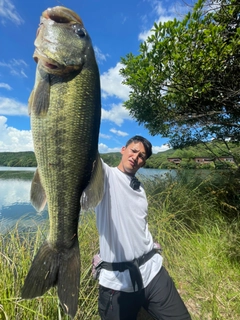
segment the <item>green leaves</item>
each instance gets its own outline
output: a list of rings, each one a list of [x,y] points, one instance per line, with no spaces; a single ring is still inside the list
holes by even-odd
[[[239,108],[240,76],[240,4],[235,0],[222,0],[211,4],[215,5],[207,7],[207,1],[199,0],[191,11],[181,21],[175,20],[162,23],[154,23],[152,33],[146,41],[140,45],[140,54],[136,56],[129,54],[122,61],[124,67],[121,71],[124,81],[131,89],[130,98],[125,105],[138,122],[145,125],[153,135],[158,134],[169,137],[173,146],[180,139],[182,145],[205,139],[222,137],[223,131],[226,137],[239,142],[239,134],[235,133],[240,130],[240,112]],[[236,128],[233,134],[232,127]]]

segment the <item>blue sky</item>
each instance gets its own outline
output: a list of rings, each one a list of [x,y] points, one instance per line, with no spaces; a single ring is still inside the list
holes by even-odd
[[[102,116],[99,140],[99,153],[114,152],[119,151],[128,139],[137,134],[142,135],[152,142],[154,154],[168,149],[167,143],[168,139],[157,136],[152,137],[144,127],[137,124],[136,120],[132,119],[127,111],[123,106],[123,102],[128,99],[129,87],[121,85],[122,79],[119,73],[120,65],[120,58],[129,53],[138,54],[139,45],[149,35],[154,22],[173,20],[174,16],[179,19],[190,9],[183,1],[129,0],[114,1],[110,0],[70,0],[66,1],[40,0],[0,0],[0,128],[0,152],[7,151],[26,151],[33,150],[30,122],[27,110],[28,99],[34,84],[36,65],[32,57],[34,50],[34,42],[41,14],[46,9],[60,4],[73,10],[82,18],[84,25],[91,37],[99,67],[100,73],[102,100]]]

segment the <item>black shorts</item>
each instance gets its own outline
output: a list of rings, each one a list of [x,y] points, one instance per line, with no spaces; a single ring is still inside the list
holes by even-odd
[[[186,307],[183,302],[173,282],[173,281],[164,267],[162,267],[158,274],[154,278],[147,287],[138,292],[133,292],[129,293],[120,291],[116,291],[99,285],[99,292],[98,307],[100,316],[102,320],[136,320],[139,312],[142,306],[154,319],[163,320],[190,320],[191,318]]]

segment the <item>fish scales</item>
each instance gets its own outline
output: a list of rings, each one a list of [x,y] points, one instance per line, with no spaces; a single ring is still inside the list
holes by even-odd
[[[50,195],[48,201],[49,214],[56,211],[59,208],[63,208],[68,212],[74,212],[78,217],[78,211],[72,206],[80,205],[79,199],[82,192],[90,178],[92,167],[92,163],[96,156],[97,145],[93,143],[93,136],[89,137],[89,132],[95,131],[96,124],[94,120],[94,109],[89,107],[96,104],[91,93],[87,90],[85,82],[82,84],[77,76],[72,81],[63,84],[67,87],[66,91],[71,93],[66,95],[66,99],[63,99],[65,89],[62,84],[60,87],[62,92],[53,87],[50,93],[50,103],[48,113],[48,117],[43,121],[42,117],[32,114],[31,118],[36,157],[38,160],[38,169],[42,180],[42,184],[46,193]],[[67,219],[63,214],[54,216],[50,220],[50,234],[49,239],[53,241],[55,232],[60,233],[58,241],[63,241],[62,237],[72,238],[72,229],[68,232],[63,233],[59,229],[56,219]],[[82,105],[76,102],[75,96],[68,87],[72,86],[76,89],[77,96],[80,101],[87,101],[86,105]],[[84,92],[79,98],[78,92]],[[89,81],[94,82],[90,78],[86,83]],[[88,146],[92,146],[92,152],[90,147]],[[58,192],[55,192],[57,188]]]
[[[54,7],[43,12],[40,25],[35,42],[36,49],[34,53],[34,59],[38,63],[34,88],[29,100],[29,109],[31,117],[31,124],[34,146],[38,167],[33,179],[31,189],[31,201],[37,210],[41,212],[47,202],[49,215],[50,225],[48,238],[40,248],[33,261],[22,290],[22,298],[29,299],[42,295],[53,286],[57,285],[59,299],[65,312],[74,318],[78,307],[78,297],[80,278],[80,256],[78,240],[78,224],[80,209],[80,199],[85,188],[92,184],[96,169],[99,169],[98,140],[101,112],[99,72],[90,38],[79,17],[72,10],[62,7]]]

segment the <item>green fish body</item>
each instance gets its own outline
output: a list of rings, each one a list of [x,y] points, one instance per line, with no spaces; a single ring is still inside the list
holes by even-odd
[[[99,167],[98,140],[101,112],[99,72],[90,38],[79,17],[72,11],[63,7],[54,7],[43,12],[35,43],[36,49],[33,57],[38,64],[34,89],[29,99],[29,111],[31,115],[31,126],[35,152],[38,167],[33,179],[31,189],[31,202],[39,212],[48,204],[50,227],[49,236],[36,255],[25,281],[22,292],[22,298],[29,299],[42,295],[51,287],[57,285],[59,299],[65,312],[73,318],[77,311],[80,276],[80,257],[78,239],[78,224],[80,209],[80,200],[83,192],[93,178],[95,169]]]

